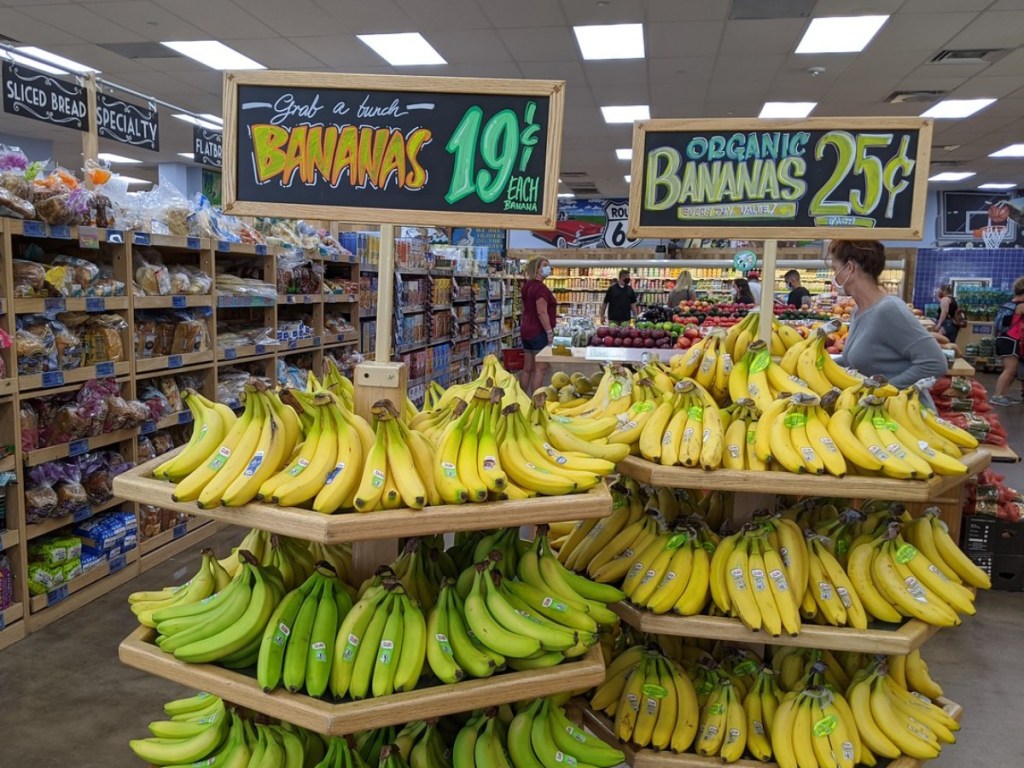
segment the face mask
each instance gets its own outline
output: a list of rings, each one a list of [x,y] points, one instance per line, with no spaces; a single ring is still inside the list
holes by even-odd
[[[550,276],[552,272],[552,268],[548,265],[542,266],[539,271],[539,274],[544,277]]]
[[[838,276],[847,265],[843,265],[831,280],[832,288],[837,295],[843,296],[847,295],[845,285],[848,281],[849,277],[840,284],[837,280]]]

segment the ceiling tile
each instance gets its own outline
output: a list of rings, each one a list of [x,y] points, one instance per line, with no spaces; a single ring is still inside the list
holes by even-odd
[[[992,0],[907,0],[900,9],[900,13],[906,14],[955,12],[970,11],[981,11],[991,4]]]
[[[620,84],[601,83],[591,88],[595,101],[600,105],[646,104],[650,101],[649,91],[646,85],[641,86]]]
[[[575,60],[536,62],[521,62],[519,67],[525,77],[533,79],[547,79],[564,80],[573,85],[584,85],[586,81],[586,75],[584,71],[582,61]]]
[[[929,14],[898,14],[889,20],[881,29],[872,43],[875,50],[933,50],[940,49],[976,18],[975,13],[933,13]]]
[[[416,26],[394,0],[364,0],[360,2],[348,2],[340,3],[336,0],[314,0],[317,6],[344,25],[347,30],[358,34],[418,31]]]
[[[274,38],[279,32],[261,22],[244,10],[245,3],[240,4],[231,0],[217,0],[217,12],[210,13],[211,0],[156,0],[162,7],[184,20],[202,19],[201,29],[211,38],[223,40],[229,38]],[[168,40],[160,26],[153,29],[158,32],[161,39]]]
[[[806,27],[806,19],[769,19],[767,20],[743,20],[729,21],[725,27],[725,32],[721,45],[721,54],[728,55],[735,51],[742,51],[746,53],[790,53],[795,49]]]
[[[560,61],[580,55],[574,37],[569,27],[565,26],[550,27],[500,29],[499,34],[506,47],[515,60],[524,62],[539,61]]]
[[[245,55],[259,62],[269,69],[288,70],[296,70],[319,69],[325,66],[316,57],[300,48],[289,40],[280,37],[267,39],[227,39],[226,43]]]
[[[728,16],[729,4],[718,0],[690,0],[683,2],[676,0],[647,0],[647,21],[656,22],[723,20]]]
[[[696,56],[717,55],[725,24],[721,22],[701,21],[703,22],[683,23],[669,22],[652,25],[647,31],[648,57]]]
[[[70,4],[57,4],[55,5],[33,5],[24,7],[24,13],[50,26],[76,35],[85,41],[98,43],[138,41],[148,39],[82,6]],[[33,37],[27,36],[23,40],[30,45]],[[4,18],[5,32],[7,20],[5,13]]]
[[[704,83],[710,79],[716,59],[712,56],[698,57],[687,56],[675,58],[652,58],[648,60],[648,79],[650,83],[669,82],[676,82],[684,78],[689,81]]]
[[[952,92],[965,82],[965,78],[955,77],[944,77],[922,76],[915,73],[899,81],[896,87],[899,90],[935,90]]]
[[[615,0],[602,6],[597,4],[594,0],[560,0],[564,15],[569,25],[584,25],[634,23],[642,22],[644,18],[644,3],[640,0]]]
[[[1024,45],[1024,10],[1018,11],[990,12],[981,15],[950,42],[948,48],[980,48],[984,49],[1003,48],[1013,48]]]
[[[279,0],[242,0],[246,12],[253,16],[280,35],[289,38],[311,36],[323,36],[351,31],[343,21],[329,14],[312,0],[288,0],[284,3]]]
[[[904,0],[818,0],[815,6],[813,17],[870,15],[886,15],[895,13],[902,4]]]
[[[96,13],[136,33],[141,39],[160,40],[204,39],[209,38],[210,34],[204,34],[202,25],[193,25],[181,17],[147,0],[125,0],[118,2],[109,2],[96,4],[91,7]],[[210,15],[208,11],[195,18],[204,20]]]
[[[984,72],[985,76],[1015,76],[1024,78],[1024,47],[1010,52],[997,61],[990,65]]]
[[[758,55],[741,51],[720,55],[716,61],[712,79],[724,87],[729,88],[733,86],[751,82],[770,83],[774,78],[786,60],[785,55]]]
[[[694,106],[702,104],[709,89],[708,82],[680,79],[674,82],[670,81],[655,82],[650,85],[651,102],[652,108],[656,106],[665,109],[672,109],[686,105]]]
[[[532,27],[543,27],[566,24],[566,19],[559,4],[550,0],[518,0],[514,3],[507,0],[477,0],[481,9],[494,25],[499,28]]]
[[[437,29],[429,35],[429,41],[438,52],[450,63],[468,63],[511,62],[512,58],[501,39],[495,31],[488,29],[475,29],[468,31],[458,28]]]
[[[292,42],[328,67],[340,72],[362,72],[374,67],[383,67],[385,72],[394,73],[393,69],[370,48],[351,35],[330,35],[313,37],[291,37]]]
[[[412,24],[411,30],[423,31],[427,30],[480,29],[492,26],[490,20],[483,12],[475,0],[445,0],[441,3],[422,2],[424,0],[397,0],[397,4]]]
[[[646,85],[647,79],[647,63],[643,60],[632,60],[628,61],[584,61],[583,66],[588,81],[592,86],[611,85]]]
[[[12,39],[20,41],[26,44],[37,44],[41,46],[64,43],[81,43],[83,38],[50,24],[40,25],[39,20],[15,10],[8,9],[3,11],[3,34]]]
[[[111,76],[111,79],[118,79],[115,75],[137,71],[149,71],[148,62],[129,59],[100,46],[89,44],[83,44],[80,40],[79,44],[71,45],[48,46],[53,52],[99,70],[105,76]]]
[[[1010,76],[992,77],[985,76],[971,78],[956,90],[952,97],[959,98],[1001,98],[1017,92],[1021,92],[1024,87],[1024,77],[1020,76],[1014,77]]]

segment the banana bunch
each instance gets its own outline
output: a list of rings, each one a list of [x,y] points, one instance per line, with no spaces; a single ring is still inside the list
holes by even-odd
[[[315,562],[313,555],[306,543],[293,538],[270,534],[270,545],[261,561],[261,565],[274,567],[280,574],[286,590],[292,590],[301,584],[313,573]]]
[[[793,647],[774,649],[771,662],[771,668],[781,690],[786,691],[798,691],[810,685],[823,685],[833,690],[845,691],[851,683],[854,674],[867,666],[868,660],[861,654],[835,654],[828,650]]]
[[[841,693],[822,686],[807,686],[803,690],[785,695],[775,714],[771,728],[771,748],[779,768],[800,768],[804,766],[851,768],[863,760],[862,745],[858,732],[859,718]]]
[[[339,626],[353,606],[351,596],[340,584],[334,571],[327,563],[320,563],[303,583],[286,594],[272,614],[262,634],[256,665],[257,682],[267,694],[281,685],[293,693],[303,689],[312,697],[321,697],[327,691]]]
[[[723,333],[713,331],[680,355],[673,356],[669,363],[670,376],[678,381],[689,379],[696,381],[718,403],[724,403],[729,397],[729,381],[735,368],[733,361],[739,359],[728,351],[727,338]]]
[[[382,749],[386,746],[398,747],[397,740],[399,732],[394,725],[357,733],[354,739],[355,754],[368,766],[378,768],[381,761],[380,756]]]
[[[418,721],[404,726],[395,739],[395,745],[411,768],[453,768],[450,756],[451,748],[435,722]]]
[[[904,755],[921,760],[933,759],[940,754],[943,744],[955,743],[955,734],[960,725],[947,712],[924,696],[911,692],[890,674],[887,662],[883,659],[856,674],[846,694],[865,755],[891,759]]]
[[[681,665],[660,652],[646,649],[642,646],[631,646],[612,660],[608,667],[606,681],[594,691],[591,700],[592,709],[614,718],[613,732],[621,741],[643,747],[684,752],[693,745],[698,733],[699,713],[697,694],[693,684]]]
[[[179,480],[173,493],[174,501],[196,501],[201,510],[220,506],[242,506],[255,498],[264,482],[280,470],[289,459],[300,435],[300,421],[294,410],[284,404],[277,395],[258,379],[254,379],[245,386],[245,409],[217,443],[200,438],[174,458],[171,471],[177,471],[177,461],[186,456],[189,466],[194,456],[203,455],[193,470]]]
[[[815,394],[805,381],[799,377],[789,374],[778,364],[773,361],[770,351],[765,342],[756,339],[750,343],[743,357],[738,360],[727,382],[729,398],[734,404],[747,399],[752,400],[759,411],[764,412],[768,410],[773,400],[783,394],[789,395],[798,394],[811,395]]]
[[[312,732],[289,724],[272,725],[258,724],[243,718],[240,712],[228,709],[220,698],[204,693],[165,704],[164,713],[171,719],[151,722],[149,726],[152,737],[130,741],[129,746],[136,755],[149,764],[158,766],[179,765],[269,766],[273,768],[334,768],[335,762],[323,762],[327,753],[322,737]]]
[[[664,395],[640,430],[637,439],[640,454],[648,460],[667,466],[679,465],[712,469],[721,466],[724,450],[724,427],[717,402],[707,390],[697,382],[685,379],[675,384],[672,395]]]
[[[408,539],[397,559],[367,584],[379,583],[385,577],[399,580],[411,598],[417,602],[422,610],[426,613],[434,606],[438,598],[442,582],[447,578],[457,578],[459,573],[458,569],[451,557],[444,549],[443,537],[437,536]],[[508,531],[518,540],[518,533],[516,529],[501,529],[494,537],[511,538]],[[364,586],[359,594],[366,591]]]
[[[189,409],[193,418],[193,429],[190,439],[181,452],[158,466],[153,473],[155,477],[173,482],[179,482],[200,466],[213,452],[236,422],[236,416],[228,406],[210,401],[195,389],[187,388],[181,394],[182,400]]]
[[[331,693],[339,699],[347,695],[354,700],[384,696],[415,688],[426,660],[426,622],[422,611],[397,580],[385,580],[381,585],[370,587],[342,620],[333,647],[328,647],[328,654],[333,653],[329,680]]]
[[[760,311],[752,311],[747,314],[741,322],[729,327],[726,338],[726,350],[732,355],[734,360],[739,360],[744,354],[750,343],[758,336],[760,324]],[[771,355],[778,357],[784,355],[787,350],[804,341],[804,337],[793,327],[782,323],[773,318],[770,345]]]
[[[586,398],[578,398],[569,402],[560,402],[556,399],[547,398],[546,407],[554,414],[569,417],[580,417],[597,418],[620,415],[628,410],[633,401],[633,377],[624,367],[614,364],[606,366],[592,394]],[[528,403],[519,402],[522,407],[527,407]]]
[[[773,726],[778,708],[782,701],[783,694],[778,685],[775,674],[770,667],[762,665],[758,671],[754,681],[743,699],[743,707],[746,717],[746,747],[748,752],[761,762],[770,762],[773,756],[772,743]]]
[[[217,663],[230,668],[244,668],[256,664],[264,631],[276,607],[287,591],[276,569],[266,568],[244,549],[241,553],[245,561],[239,571],[224,588],[202,601],[185,605],[173,605],[155,612],[152,617],[158,634],[157,643],[164,652],[173,653],[176,658],[191,663]]]
[[[320,761],[314,764],[312,768],[369,768],[359,753],[351,747],[347,739],[342,737],[331,737],[326,753]]]
[[[205,600],[228,585],[232,578],[215,557],[212,549],[204,548],[202,552],[202,561],[196,574],[185,584],[156,591],[145,591],[135,592],[129,595],[129,603],[132,611],[142,625],[152,628],[156,627],[154,617],[157,613],[175,606],[193,605]]]
[[[637,550],[633,561],[622,582],[621,588],[631,603],[659,614],[673,611],[681,615],[688,616],[700,613],[708,601],[711,558],[705,545],[715,546],[699,529],[691,526],[680,526],[655,536],[647,547]]]
[[[333,545],[323,544],[319,542],[312,541],[307,543],[314,563],[323,561],[329,563],[342,583],[347,582],[353,569],[352,544],[347,542]]]
[[[762,471],[768,469],[768,461],[762,460],[755,449],[757,431],[760,420],[760,413],[752,399],[743,397],[722,411],[725,426],[722,468],[739,471],[744,469]]]
[[[571,374],[559,371],[551,374],[551,385],[542,389],[546,402],[554,401],[564,407],[569,408],[581,405],[590,399],[595,393],[603,376],[603,372],[595,373],[590,377],[578,372]]]

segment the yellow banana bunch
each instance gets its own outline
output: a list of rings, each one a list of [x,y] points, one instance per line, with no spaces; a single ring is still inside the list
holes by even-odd
[[[209,401],[193,388],[186,388],[182,394],[182,399],[192,414],[193,418],[192,436],[184,448],[173,457],[159,465],[153,472],[155,477],[173,482],[179,482],[206,461],[217,448],[237,420],[233,411],[225,405]]]
[[[801,768],[813,766],[836,768],[853,768],[862,758],[857,718],[841,693],[822,686],[809,686],[798,692],[787,694],[778,707],[771,728],[771,745],[775,760],[780,768]]]

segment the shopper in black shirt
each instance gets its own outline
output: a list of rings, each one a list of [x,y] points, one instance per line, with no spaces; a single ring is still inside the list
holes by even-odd
[[[787,299],[788,305],[798,308],[811,305],[811,294],[806,288],[802,286],[799,271],[792,269],[785,274],[784,279],[787,286],[791,289]]]
[[[600,321],[603,325],[606,320],[615,323],[628,323],[636,313],[637,294],[630,286],[631,281],[628,270],[621,270],[617,281],[608,288],[602,304]]]

